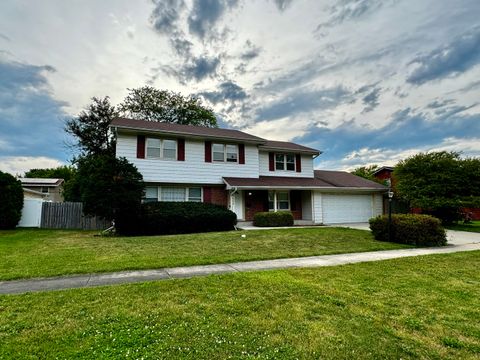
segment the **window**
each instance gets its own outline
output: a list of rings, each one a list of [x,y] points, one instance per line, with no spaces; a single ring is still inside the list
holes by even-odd
[[[163,158],[166,159],[176,160],[177,156],[177,144],[175,140],[163,140]]]
[[[160,159],[177,160],[177,141],[175,140],[164,139],[152,138],[146,138],[146,157],[154,159]]]
[[[162,187],[161,190],[161,201],[173,201],[180,202],[185,201],[185,188],[164,187]]]
[[[47,187],[42,187],[41,190],[42,193],[49,193],[49,188]]]
[[[289,192],[287,191],[269,191],[268,194],[268,201],[269,211],[288,210],[290,209],[290,205]],[[276,208],[274,205],[276,200]]]
[[[160,158],[161,156],[161,139],[147,138],[147,153],[146,151],[147,158]]]
[[[202,189],[200,188],[188,188],[188,201],[195,202],[202,202]]]
[[[213,161],[218,162],[238,162],[238,145],[228,144],[218,144],[214,143],[212,145]]]
[[[295,155],[293,154],[275,154],[275,168],[276,170],[280,170],[295,171]]]
[[[158,200],[158,187],[146,187],[145,192],[145,202],[157,202]]]

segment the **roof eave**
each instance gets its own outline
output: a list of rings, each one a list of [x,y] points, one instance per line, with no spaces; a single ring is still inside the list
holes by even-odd
[[[295,149],[280,147],[275,147],[265,146],[259,145],[260,150],[273,151],[292,152],[318,156],[323,153],[322,152],[322,151],[317,150],[299,149]]]

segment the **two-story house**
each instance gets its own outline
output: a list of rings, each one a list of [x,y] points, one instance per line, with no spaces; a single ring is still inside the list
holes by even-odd
[[[117,135],[116,156],[125,158],[136,166],[146,182],[145,201],[193,201],[213,203],[225,206],[235,212],[239,220],[251,221],[256,212],[290,210],[298,223],[330,224],[367,221],[370,217],[382,214],[382,198],[386,188],[380,184],[340,171],[314,170],[313,162],[321,151],[293,143],[267,140],[236,130],[144,121],[121,118],[112,121],[111,126]]]

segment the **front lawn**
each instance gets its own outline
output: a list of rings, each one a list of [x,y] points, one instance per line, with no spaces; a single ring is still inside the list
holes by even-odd
[[[93,232],[27,229],[0,232],[0,280],[68,274],[171,267],[289,257],[295,257],[404,248],[402,245],[376,241],[369,231],[341,228],[318,228],[311,228],[245,231],[147,237],[95,237]]]
[[[472,223],[468,224],[466,224],[460,223],[447,226],[446,227],[447,229],[454,230],[472,232],[480,232],[480,221],[472,221]]]
[[[480,251],[442,255],[434,255],[316,269],[298,269],[236,274],[118,286],[18,295],[0,296],[0,359],[37,358],[48,359],[61,358],[116,359],[120,358],[167,359],[221,359],[232,358],[295,359],[479,359],[480,353]]]

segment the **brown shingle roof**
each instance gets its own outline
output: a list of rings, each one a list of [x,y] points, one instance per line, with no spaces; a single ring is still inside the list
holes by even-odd
[[[197,137],[202,137],[232,140],[245,141],[255,143],[265,143],[266,140],[237,130],[205,127],[200,126],[184,125],[170,123],[136,120],[124,118],[116,118],[111,122],[111,126],[126,129],[140,130],[181,135]]]
[[[266,142],[260,146],[262,148],[260,149],[271,150],[287,150],[299,152],[309,153],[319,155],[321,152],[315,149],[307,147],[297,144],[290,142],[276,141],[266,140]]]
[[[380,184],[346,172],[340,171],[314,170],[314,174],[315,178],[326,182],[334,186],[339,187],[351,187],[362,188],[387,189],[385,186]]]
[[[319,189],[324,188],[332,189],[333,188],[351,188],[379,190],[387,189],[385,187],[379,184],[365,180],[367,183],[355,179],[351,179],[350,176],[357,177],[348,173],[338,172],[326,172],[331,173],[338,173],[336,174],[328,174],[329,181],[315,176],[314,178],[296,177],[261,176],[257,178],[224,177],[224,181],[231,187],[264,188],[292,188],[294,187],[315,188]],[[325,171],[319,171],[323,173]]]

